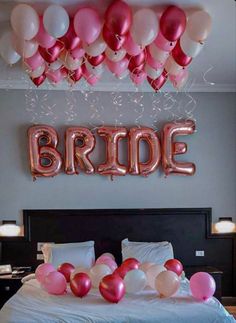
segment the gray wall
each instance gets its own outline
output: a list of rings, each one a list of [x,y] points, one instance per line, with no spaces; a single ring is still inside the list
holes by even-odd
[[[69,125],[86,125],[90,127],[89,123],[99,124],[103,121],[107,124],[121,124],[129,126],[139,122],[138,116],[142,115],[141,123],[150,126],[156,125],[159,130],[164,123],[172,118],[174,113],[183,118],[193,107],[190,96],[185,95],[173,96],[175,103],[175,108],[170,109],[173,100],[169,99],[163,94],[139,96],[139,104],[135,103],[135,95],[122,94],[116,99],[112,93],[104,93],[90,94],[86,97],[78,93],[77,94],[53,91],[49,93],[38,91],[11,91],[0,91],[0,219],[15,219],[21,224],[21,209],[59,208],[154,208],[177,207],[212,207],[214,221],[220,216],[232,216],[236,221],[236,180],[235,169],[236,161],[235,138],[236,113],[235,104],[236,95],[232,93],[196,93],[192,95],[196,102],[194,114],[197,124],[197,132],[193,135],[184,137],[189,147],[189,152],[179,159],[195,162],[197,169],[196,175],[192,177],[172,176],[165,178],[161,169],[147,178],[137,177],[128,175],[122,178],[116,178],[112,183],[108,178],[97,175],[91,176],[80,175],[72,176],[61,174],[54,178],[42,178],[33,183],[28,165],[27,129],[33,122],[53,124],[58,131],[62,143],[65,128]],[[100,139],[92,158],[95,164],[103,160],[104,146]],[[160,109],[157,122],[153,113],[155,108]],[[99,108],[94,110],[93,103]],[[154,98],[157,105],[153,107]],[[142,103],[145,109],[142,113]],[[121,147],[123,153],[126,147]],[[119,108],[118,102],[122,104]]]

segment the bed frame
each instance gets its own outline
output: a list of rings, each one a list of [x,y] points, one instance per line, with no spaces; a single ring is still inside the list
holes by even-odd
[[[61,243],[76,242],[90,240],[95,240],[95,246],[96,256],[108,251],[114,254],[118,262],[121,262],[121,252],[120,243],[122,239],[127,238],[134,241],[160,241],[167,240],[171,242],[173,246],[175,257],[181,260],[185,266],[197,266],[205,265],[214,266],[223,271],[223,295],[233,295],[233,239],[227,236],[217,236],[211,233],[211,208],[186,208],[182,209],[128,209],[54,210],[23,210],[24,230],[24,236],[21,240],[4,242],[2,249],[2,258],[5,263],[10,263],[14,265],[25,265],[35,267],[41,262],[37,260],[37,242],[52,242]],[[205,250],[205,257],[195,257],[195,250]]]

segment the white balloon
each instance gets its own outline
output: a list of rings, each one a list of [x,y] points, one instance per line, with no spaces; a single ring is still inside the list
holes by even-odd
[[[180,44],[181,48],[186,55],[194,58],[200,53],[204,46],[204,43],[197,42],[192,40],[189,36],[187,32],[185,32],[180,39]]]
[[[13,46],[15,50],[18,54],[24,58],[27,58],[31,57],[37,52],[38,48],[38,43],[33,39],[28,41],[18,37],[14,34],[13,33],[12,40]]]
[[[44,73],[45,69],[45,62],[43,65],[38,67],[38,68],[34,70],[29,73],[32,78],[36,78],[40,76]]]
[[[140,9],[135,13],[133,17],[133,21],[130,32],[133,39],[135,43],[143,47],[148,45],[152,43],[156,37],[158,33],[159,29],[159,25],[158,21],[157,16],[153,10],[149,9]]]
[[[107,47],[105,51],[105,53],[108,59],[109,59],[114,62],[117,62],[123,59],[124,58],[126,54],[126,50],[124,49],[123,48],[117,51],[114,51],[108,47]]]
[[[103,64],[99,64],[98,66],[94,66],[92,65],[87,61],[86,60],[85,64],[88,71],[88,72],[97,77],[98,77],[103,73],[104,69]]]
[[[165,65],[164,67],[168,74],[173,75],[177,75],[182,69],[183,71],[183,67],[177,64],[171,55],[167,60]]]
[[[135,270],[131,270],[125,275],[124,282],[126,290],[126,292],[132,294],[137,293],[144,289],[145,288],[147,284],[147,280],[146,275],[143,271],[138,269],[133,269]]]
[[[149,268],[146,273],[147,277],[147,281],[149,286],[153,289],[155,289],[155,282],[156,278],[162,271],[166,271],[166,268],[164,266],[160,265],[156,264],[158,265],[154,265]]]
[[[149,51],[152,57],[156,60],[163,64],[164,64],[169,56],[169,52],[165,51],[162,50],[155,45],[155,43],[151,43],[153,44],[149,45]]]
[[[72,71],[78,69],[81,65],[83,61],[83,58],[74,58],[70,55],[67,53],[64,54],[64,55],[59,58],[63,61],[66,68]]]
[[[17,4],[13,9],[11,13],[10,22],[11,20],[11,25],[14,31],[19,37],[24,39],[26,40],[30,40],[34,38],[37,34],[39,29],[39,18],[37,12],[30,6],[26,4]]]
[[[162,74],[163,70],[164,69],[157,69],[157,70],[151,67],[151,66],[146,63],[144,69],[144,70],[150,78],[155,80],[157,78]]]
[[[58,5],[50,5],[45,11],[43,17],[43,21],[44,27],[48,34],[56,38],[59,38],[65,35],[69,27],[69,17],[67,12],[62,6]]]
[[[10,31],[6,31],[2,36],[0,39],[0,54],[7,64],[13,64],[17,63],[20,59],[21,57],[14,49],[12,43],[12,32]]]
[[[107,265],[103,264],[98,264],[96,265],[90,269],[89,274],[90,278],[92,282],[92,286],[96,288],[98,288],[99,284],[103,277],[107,275],[112,274],[112,271]]]
[[[83,47],[86,53],[90,56],[96,57],[104,52],[107,46],[106,42],[103,39],[102,35],[100,35],[93,43],[88,45],[89,44],[83,43]]]
[[[48,63],[48,65],[49,69],[54,70],[55,70],[59,69],[62,65],[63,64],[61,60],[60,59],[56,60],[56,61],[52,63]]]

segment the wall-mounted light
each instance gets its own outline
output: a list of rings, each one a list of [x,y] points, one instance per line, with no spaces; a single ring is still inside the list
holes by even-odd
[[[12,237],[19,236],[20,234],[21,228],[16,223],[16,221],[7,220],[3,220],[1,225],[0,226],[0,236],[7,237]]]
[[[232,221],[232,217],[220,217],[218,222],[216,223],[215,224],[215,229],[217,233],[231,233],[235,231],[236,226],[234,222]]]

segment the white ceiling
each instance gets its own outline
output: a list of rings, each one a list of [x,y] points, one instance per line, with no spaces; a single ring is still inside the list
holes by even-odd
[[[185,9],[187,14],[198,8],[202,8],[210,13],[213,21],[213,28],[205,46],[199,56],[194,59],[190,67],[191,72],[190,77],[191,91],[214,91],[218,92],[231,91],[236,91],[236,1],[232,0],[160,0],[125,0],[133,7],[147,7],[149,6],[158,11],[162,11],[164,6],[171,4],[176,4]],[[38,12],[42,12],[49,3],[55,3],[64,5],[69,11],[72,16],[80,4],[92,4],[102,12],[112,0],[53,0],[44,0],[40,1],[26,0],[22,1],[18,0],[14,2],[6,0],[0,0],[0,35],[9,23],[9,18],[11,10],[16,2],[30,3],[37,8]],[[4,62],[0,59],[0,88],[11,88],[20,89],[29,87],[30,83],[22,71],[21,66],[15,66],[11,68],[5,66]],[[136,89],[128,78],[121,81],[117,80],[109,73],[104,73],[102,80],[93,89],[100,91],[109,91],[113,90],[126,91],[133,91]],[[147,83],[142,86],[142,91],[153,91]],[[164,90],[169,91],[173,90],[169,84],[164,87]],[[63,89],[67,88],[67,84],[62,84],[56,89]],[[46,84],[42,89],[48,87]]]

